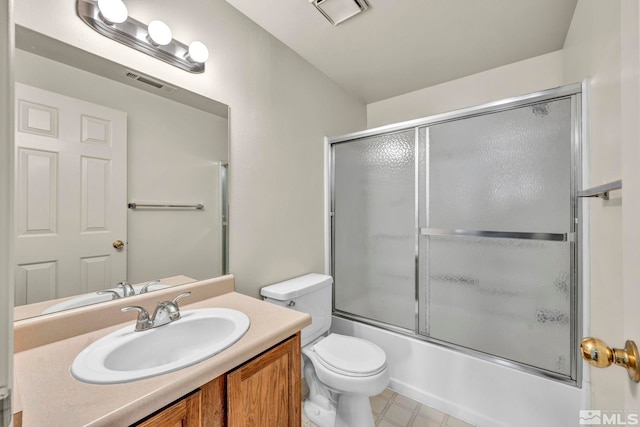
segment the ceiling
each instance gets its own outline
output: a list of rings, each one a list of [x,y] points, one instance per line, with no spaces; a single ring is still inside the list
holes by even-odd
[[[307,0],[226,0],[230,4],[284,43],[345,89],[365,102],[370,103],[518,61],[562,49],[577,0],[368,0],[371,8],[334,28]]]

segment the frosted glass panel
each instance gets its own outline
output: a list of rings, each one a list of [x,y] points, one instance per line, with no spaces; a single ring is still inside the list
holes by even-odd
[[[435,125],[420,130],[420,148],[427,167],[420,172],[420,225],[431,229],[553,233],[570,233],[574,231],[571,198],[572,154],[571,99],[561,99]],[[572,243],[513,239],[446,236],[420,236],[419,332],[436,339],[563,375],[571,376],[571,309],[573,290],[571,272]]]
[[[571,227],[571,99],[562,99],[529,106],[449,122],[429,127],[428,152],[428,228],[564,233]]]
[[[335,309],[404,328],[415,330],[415,134],[412,130],[334,145],[334,255]]]
[[[420,280],[421,332],[434,338],[565,375],[570,375],[571,347],[571,313],[570,243],[508,239],[437,236],[421,236]]]

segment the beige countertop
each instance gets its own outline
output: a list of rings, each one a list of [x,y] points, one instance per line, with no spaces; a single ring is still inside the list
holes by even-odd
[[[251,324],[246,334],[236,343],[222,352],[204,361],[178,371],[151,378],[122,384],[98,385],[80,382],[71,376],[70,367],[77,353],[99,338],[127,325],[135,326],[135,319],[48,342],[17,345],[22,350],[14,354],[14,370],[16,386],[20,391],[23,426],[101,426],[128,425],[141,419],[219,376],[229,371],[299,331],[311,323],[310,316],[231,291],[203,299],[183,306],[183,310],[208,307],[220,307],[233,308],[243,312],[250,318]]]

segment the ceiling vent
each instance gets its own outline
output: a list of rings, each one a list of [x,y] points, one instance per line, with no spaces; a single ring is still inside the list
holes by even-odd
[[[331,24],[335,26],[360,13],[365,11],[370,7],[366,0],[309,0],[322,14]]]
[[[172,93],[176,91],[176,88],[139,73],[134,72],[129,70],[125,70],[125,76],[129,78],[137,81],[154,87],[168,93]]]

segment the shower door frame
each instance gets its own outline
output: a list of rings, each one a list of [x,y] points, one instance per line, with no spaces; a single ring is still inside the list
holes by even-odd
[[[458,110],[339,136],[326,138],[328,153],[329,201],[327,214],[330,230],[328,234],[330,274],[335,277],[335,216],[335,148],[337,144],[350,142],[371,137],[413,130],[415,135],[415,243],[415,321],[413,330],[385,323],[377,320],[335,309],[335,279],[333,297],[333,315],[350,320],[378,327],[453,350],[504,366],[578,387],[582,385],[582,366],[578,351],[578,340],[583,331],[583,270],[584,220],[588,219],[587,213],[583,211],[581,199],[577,197],[577,193],[585,184],[583,180],[584,161],[586,157],[585,146],[587,139],[586,109],[587,81],[573,84]],[[570,244],[570,274],[573,279],[570,284],[570,337],[571,343],[570,366],[570,375],[564,375],[469,348],[420,334],[419,309],[419,242],[421,231],[419,224],[419,132],[421,128],[427,128],[436,124],[501,112],[556,99],[571,99],[571,166],[570,189],[571,221],[573,231],[567,233],[567,240]]]

